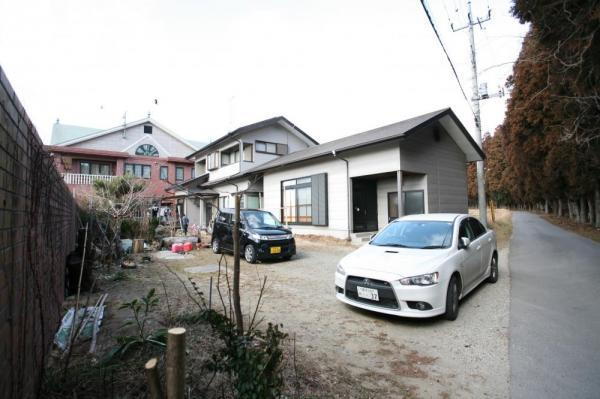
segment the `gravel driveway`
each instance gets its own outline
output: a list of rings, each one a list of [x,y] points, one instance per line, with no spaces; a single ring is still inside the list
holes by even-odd
[[[496,285],[484,284],[469,295],[462,303],[458,320],[451,322],[442,319],[418,320],[386,316],[357,309],[336,301],[334,293],[334,273],[338,260],[356,247],[325,241],[297,239],[298,253],[291,261],[252,265],[242,262],[242,298],[245,314],[254,309],[263,275],[269,277],[260,315],[267,321],[282,323],[286,332],[296,337],[297,350],[316,360],[323,373],[340,368],[354,377],[358,387],[382,392],[387,397],[413,396],[422,397],[509,397],[508,335],[509,309],[509,283],[507,263],[508,249],[500,250],[500,279]],[[194,259],[192,263],[177,265],[178,269],[215,263],[216,257],[203,250],[204,255]],[[190,274],[202,287],[207,285],[210,274]]]

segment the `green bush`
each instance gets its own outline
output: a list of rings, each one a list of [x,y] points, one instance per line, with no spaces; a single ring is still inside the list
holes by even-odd
[[[121,224],[121,239],[132,239],[139,238],[141,228],[141,224],[139,221],[132,219],[124,219]]]
[[[279,330],[280,326],[269,323],[266,332],[254,328],[244,334],[240,335],[235,325],[225,316],[212,310],[208,310],[204,312],[205,318],[217,332],[225,345],[218,353],[213,355],[209,368],[215,371],[225,372],[232,376],[236,397],[245,398],[276,398],[280,396],[283,383],[281,372],[281,364],[283,357],[283,351],[280,345],[288,335]]]
[[[159,224],[159,219],[156,217],[154,217],[149,220],[148,226],[148,230],[147,234],[148,236],[148,240],[150,241],[154,240],[155,236],[155,232],[157,227]]]

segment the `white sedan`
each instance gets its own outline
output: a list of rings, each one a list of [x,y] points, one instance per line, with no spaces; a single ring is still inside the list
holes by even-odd
[[[370,242],[343,258],[339,263],[335,274],[336,296],[339,300],[353,306],[377,312],[408,317],[431,317],[443,314],[447,320],[455,320],[458,314],[459,301],[483,281],[494,283],[498,280],[498,257],[495,232],[485,228],[477,219],[463,214],[426,214],[406,216],[395,220],[373,236]]]

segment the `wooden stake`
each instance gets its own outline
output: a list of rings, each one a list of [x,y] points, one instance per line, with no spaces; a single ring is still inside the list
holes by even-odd
[[[145,367],[146,374],[148,382],[149,391],[150,395],[149,394],[150,399],[163,399],[163,395],[157,368],[157,358],[153,358],[146,362]]]
[[[167,399],[183,399],[185,390],[184,388],[185,384],[185,328],[172,328],[168,330],[166,361],[166,379]]]
[[[143,253],[144,251],[144,240],[142,239],[134,239],[133,242],[132,249],[132,253]]]
[[[209,299],[208,306],[209,310],[212,309],[212,290],[213,282],[213,278],[211,275],[210,279],[209,294]]]
[[[233,299],[235,315],[235,322],[238,333],[242,335],[244,331],[243,324],[243,317],[241,308],[240,287],[240,250],[241,252],[239,236],[240,216],[240,194],[235,194],[235,205],[234,222],[232,234],[233,238],[234,261],[233,280],[233,291],[232,295]]]

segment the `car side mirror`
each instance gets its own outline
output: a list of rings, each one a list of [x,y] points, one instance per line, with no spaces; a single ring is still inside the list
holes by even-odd
[[[461,237],[459,241],[459,249],[464,249],[468,248],[471,242],[469,238],[465,237]]]

